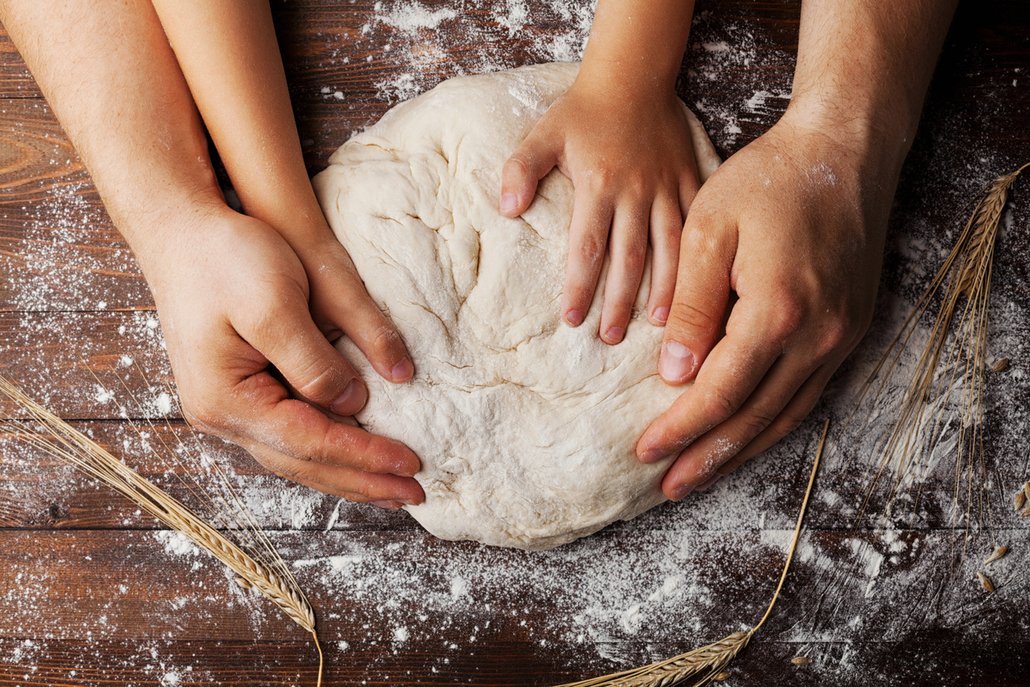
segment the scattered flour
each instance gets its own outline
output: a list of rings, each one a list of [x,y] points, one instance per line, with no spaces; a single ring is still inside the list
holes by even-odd
[[[379,2],[373,22],[380,22],[408,34],[413,34],[421,30],[436,30],[445,22],[452,20],[457,17],[457,12],[450,8],[443,8],[432,10],[418,2],[395,2],[387,9],[383,10],[383,4]],[[375,24],[368,24],[368,34]],[[364,27],[362,33],[366,33]]]

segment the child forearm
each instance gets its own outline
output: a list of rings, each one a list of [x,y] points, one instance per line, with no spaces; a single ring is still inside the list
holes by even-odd
[[[269,6],[266,2],[239,2],[235,0],[154,0],[154,5],[204,121],[247,213],[268,223],[280,231],[296,250],[310,241],[312,231],[331,239],[307,176]]]
[[[617,88],[621,92],[639,93],[644,96],[651,93],[673,92],[690,31],[694,0],[599,0],[589,41],[584,55],[579,82],[594,84],[603,88]]]

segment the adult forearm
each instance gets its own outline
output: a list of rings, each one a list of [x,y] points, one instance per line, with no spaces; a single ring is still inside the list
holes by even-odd
[[[140,220],[148,215],[155,218],[162,212],[182,212],[184,199],[218,202],[218,189],[207,152],[205,137],[187,88],[148,0],[91,0],[87,2],[40,3],[35,0],[0,0],[0,17],[92,177],[113,219],[139,256],[160,240],[161,222]]]
[[[580,81],[586,81],[604,88],[616,88],[622,91],[650,93],[673,90],[689,35],[694,4],[693,0],[600,0],[597,6],[595,19],[581,69]]]
[[[802,6],[798,59],[790,111],[825,127],[831,126],[860,145],[886,146],[886,152],[899,163],[909,149],[917,125],[926,91],[957,0],[906,0],[902,2],[883,2],[876,0],[804,0]]]
[[[266,2],[239,2],[235,0],[154,0],[154,5],[192,93],[247,214],[267,222],[280,231],[295,248],[313,233],[324,233],[325,225],[306,171],[270,10]]]

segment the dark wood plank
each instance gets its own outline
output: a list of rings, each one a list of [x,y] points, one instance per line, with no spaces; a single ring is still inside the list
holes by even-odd
[[[417,525],[406,515],[343,501],[333,496],[320,494],[267,472],[242,449],[230,443],[194,432],[179,420],[150,422],[98,421],[72,423],[75,427],[114,453],[141,474],[202,515],[217,522],[218,514],[228,509],[233,492],[243,500],[258,526],[267,530],[286,530],[367,529],[374,530],[417,529]],[[15,440],[11,435],[0,434],[0,528],[49,530],[54,529],[150,529],[162,526],[156,519],[141,513],[137,506],[63,462]],[[202,453],[214,460],[228,479],[232,492],[225,490],[219,477],[195,458]],[[215,494],[216,502],[198,495]],[[238,527],[238,520],[226,524]]]
[[[301,642],[283,638],[258,642],[112,641],[34,640],[28,647],[20,640],[0,640],[0,682],[21,685],[45,685],[49,687],[106,687],[112,684],[205,685],[245,684],[251,687],[315,684],[312,649]],[[823,687],[830,679],[835,687],[863,687],[873,684],[903,684],[915,687],[948,685],[990,685],[994,687],[1025,687],[1030,647],[1025,641],[985,642],[979,651],[961,662],[954,659],[961,646],[938,636],[917,637],[906,643],[828,642],[810,645],[773,641],[753,643],[732,665],[726,686]],[[509,642],[494,652],[415,652],[395,654],[328,645],[325,652],[330,665],[326,685],[440,685],[473,684],[494,687],[544,687],[626,666],[607,661],[591,672],[582,672],[568,663],[577,659],[574,652],[545,651],[532,643]],[[790,657],[809,654],[814,663],[800,668],[789,664]]]
[[[478,684],[535,684],[660,658],[721,637],[758,617],[776,577],[788,532],[693,532],[680,530],[649,537],[648,544],[681,542],[656,559],[629,558],[620,563],[601,555],[634,545],[624,534],[605,534],[553,553],[517,554],[470,545],[441,542],[417,533],[368,533],[286,534],[273,536],[321,614],[320,627],[336,676],[348,685],[357,675],[398,685],[434,679],[433,668]],[[779,681],[800,672],[786,666],[788,657],[803,653],[815,659],[809,671],[836,684],[862,684],[870,670],[894,669],[886,677],[909,673],[916,677],[984,671],[1014,681],[1025,659],[993,652],[1025,649],[1026,635],[996,632],[997,624],[1030,612],[1030,572],[1015,559],[991,570],[999,589],[990,597],[971,579],[979,560],[961,559],[962,539],[946,533],[865,533],[826,531],[807,534],[778,612],[755,644],[757,655],[740,663],[745,676],[771,661],[783,666],[766,677]],[[9,611],[0,618],[0,634],[12,653],[18,639],[37,636],[81,651],[50,659],[28,650],[29,664],[86,660],[132,668],[131,653],[96,654],[126,640],[164,652],[176,645],[206,647],[247,642],[246,654],[258,669],[285,661],[292,671],[311,665],[312,653],[301,632],[260,599],[241,592],[215,563],[160,534],[130,532],[49,534],[0,532],[0,577]],[[206,671],[234,658],[167,663]],[[889,651],[935,659],[935,663],[891,661]],[[292,652],[261,654],[271,641],[283,642]],[[654,567],[671,575],[652,588]],[[976,535],[970,545],[976,550],[993,539]],[[847,643],[851,650],[833,656],[836,644]],[[749,552],[746,567],[739,564],[741,551]]]
[[[81,162],[43,101],[26,99],[4,101],[0,109],[0,275],[0,311],[88,310],[153,308],[153,300],[128,247],[113,227]]]
[[[144,311],[107,312],[0,312],[0,371],[64,418],[118,419],[122,417],[160,416],[172,378],[156,313]],[[16,414],[8,401],[0,402],[0,416],[10,417]],[[119,379],[129,386],[126,391]]]

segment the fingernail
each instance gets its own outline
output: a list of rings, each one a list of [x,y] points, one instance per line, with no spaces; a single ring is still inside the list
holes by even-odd
[[[574,327],[579,327],[579,325],[583,323],[583,310],[567,310],[565,313],[565,320]]]
[[[639,461],[646,463],[653,463],[661,460],[670,455],[666,452],[656,448],[645,450],[639,457]]]
[[[676,501],[680,501],[692,492],[693,488],[689,484],[685,484],[680,486],[674,490],[672,500]]]
[[[693,370],[695,362],[694,357],[687,347],[677,341],[666,341],[662,347],[658,368],[660,374],[665,381],[676,382],[684,381]]]
[[[570,326],[575,327],[579,326],[584,321],[583,313],[579,310],[572,309],[565,312],[565,320]]]
[[[334,413],[345,416],[354,414],[362,408],[367,400],[367,391],[364,384],[359,379],[355,378],[348,384],[343,392],[330,406],[330,410]]]
[[[667,322],[669,316],[670,310],[668,307],[663,306],[655,308],[652,313],[652,318],[657,322],[664,324]]]
[[[605,340],[611,343],[617,343],[622,341],[625,331],[623,327],[610,327],[605,334]]]
[[[376,501],[371,501],[372,504],[381,508],[391,510],[395,510],[400,509],[403,505],[401,502],[393,500],[380,500]]]
[[[518,204],[518,199],[516,194],[510,192],[502,194],[500,202],[500,209],[502,213],[510,215],[515,212]]]
[[[408,359],[405,359],[395,365],[391,370],[391,379],[395,382],[401,382],[406,381],[413,376],[414,370],[412,362]]]
[[[401,458],[395,462],[391,471],[395,475],[407,477],[412,477],[420,471],[421,467],[420,462],[416,460],[413,463],[410,459]]]
[[[717,482],[718,482],[722,475],[717,474],[712,477],[697,487],[696,486],[696,491],[700,491],[702,492],[706,491]]]

